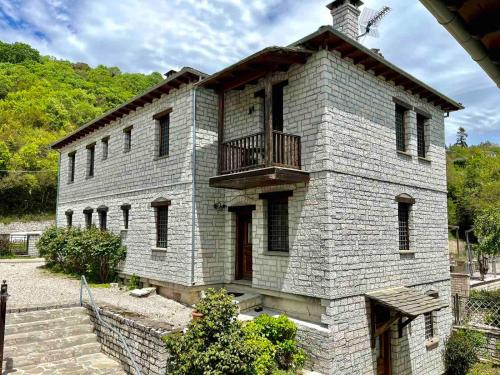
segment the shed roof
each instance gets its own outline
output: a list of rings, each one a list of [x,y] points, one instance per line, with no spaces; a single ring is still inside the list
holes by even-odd
[[[407,287],[398,287],[396,288],[384,289],[371,292],[366,294],[367,297],[390,309],[398,312],[407,317],[413,318],[419,315],[444,308],[448,306],[448,304],[441,301],[440,299],[429,296]]]

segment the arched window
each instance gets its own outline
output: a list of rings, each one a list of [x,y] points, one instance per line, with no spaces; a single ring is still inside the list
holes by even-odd
[[[71,210],[67,210],[65,213],[67,222],[67,226],[68,228],[72,227],[72,223],[73,211]]]
[[[395,197],[396,202],[398,202],[398,214],[399,246],[399,250],[404,251],[410,250],[410,225],[409,225],[411,206],[415,203],[415,199],[409,195],[404,193]]]
[[[102,230],[106,230],[107,228],[107,217],[108,207],[102,205],[97,208],[97,210],[99,218],[99,228]]]

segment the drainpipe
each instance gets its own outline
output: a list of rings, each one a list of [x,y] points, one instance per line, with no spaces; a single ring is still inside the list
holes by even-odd
[[[192,115],[193,120],[192,129],[192,182],[192,236],[191,240],[192,244],[191,255],[191,285],[195,285],[195,274],[194,276],[195,268],[195,242],[196,234],[195,236],[196,224],[195,226],[196,220],[195,216],[196,214],[196,149],[196,99],[197,87],[195,86],[192,91],[193,95],[192,106],[193,106]]]
[[[466,29],[462,21],[455,13],[451,12],[441,0],[420,0],[423,5],[430,11],[442,26],[446,28],[449,33],[456,39],[469,54],[481,67],[500,88],[500,68],[495,65],[490,59],[484,46],[479,40],[474,39]]]
[[[61,165],[61,153],[62,152],[58,151],[59,154],[58,159],[57,181],[56,200],[56,205],[55,224],[57,228],[58,218],[59,198],[60,184],[60,175],[61,169],[60,171]]]

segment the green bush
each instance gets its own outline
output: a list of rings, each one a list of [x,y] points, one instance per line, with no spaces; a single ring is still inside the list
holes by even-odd
[[[246,332],[255,333],[269,340],[273,346],[275,355],[274,358],[278,368],[286,370],[291,369],[297,369],[303,367],[305,360],[305,355],[302,349],[297,346],[296,338],[297,326],[289,319],[284,314],[277,317],[272,317],[266,314],[262,314],[246,324],[245,329]]]
[[[244,375],[257,374],[255,364],[259,350],[251,345],[242,333],[241,323],[237,319],[237,308],[232,299],[224,290],[217,292],[209,288],[206,295],[195,308],[204,315],[202,318],[191,321],[185,334],[172,334],[165,337],[164,341],[171,356],[169,363],[168,374],[188,374],[192,375],[211,374],[233,374]]]
[[[121,240],[119,236],[107,231],[102,231],[94,227],[83,230],[79,228],[60,228],[52,227],[45,230],[37,244],[41,256],[45,257],[46,261],[47,267],[52,269],[70,274],[85,275],[91,281],[97,281],[103,283],[112,281],[116,275],[117,268],[120,261],[124,259],[126,254],[125,248],[121,244]]]
[[[243,325],[237,318],[238,310],[231,296],[227,294],[225,290],[217,291],[210,288],[205,296],[196,307],[197,312],[204,314],[201,318],[191,321],[184,335],[179,333],[169,335],[164,338],[168,351],[171,355],[169,365],[168,374],[227,374],[250,375],[269,375],[281,370],[296,370],[303,366],[305,359],[303,351],[297,347],[295,339],[297,328],[286,316],[273,317],[262,315],[254,320]]]
[[[461,330],[454,331],[445,344],[444,361],[449,375],[465,375],[471,368],[475,364],[479,362],[479,356],[483,349],[486,342],[484,334],[479,332],[466,329],[459,329]]]
[[[496,303],[500,304],[500,289],[495,289],[497,290],[472,290],[470,293],[470,299],[473,299],[479,302],[486,304],[492,304]]]
[[[140,277],[138,276],[134,273],[128,281],[127,286],[128,290],[131,290],[138,289],[140,285]]]
[[[472,367],[467,373],[467,375],[497,375],[499,374],[500,370],[499,366],[491,363],[478,363]]]
[[[10,236],[8,235],[1,234],[0,237],[0,256],[9,256],[13,254],[11,254],[10,245]]]

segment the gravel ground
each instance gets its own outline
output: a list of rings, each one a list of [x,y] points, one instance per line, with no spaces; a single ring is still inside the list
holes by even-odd
[[[0,280],[7,280],[9,293],[8,308],[34,307],[79,303],[80,281],[60,275],[55,275],[44,269],[40,268],[45,263],[41,261],[21,262],[10,260],[0,260]],[[127,291],[110,288],[92,288],[92,292],[98,305],[105,305],[114,306],[132,313],[139,314],[150,319],[171,324],[175,327],[182,327],[189,322],[191,315],[191,309],[181,304],[158,295],[153,295],[143,298],[138,298],[130,296]]]

